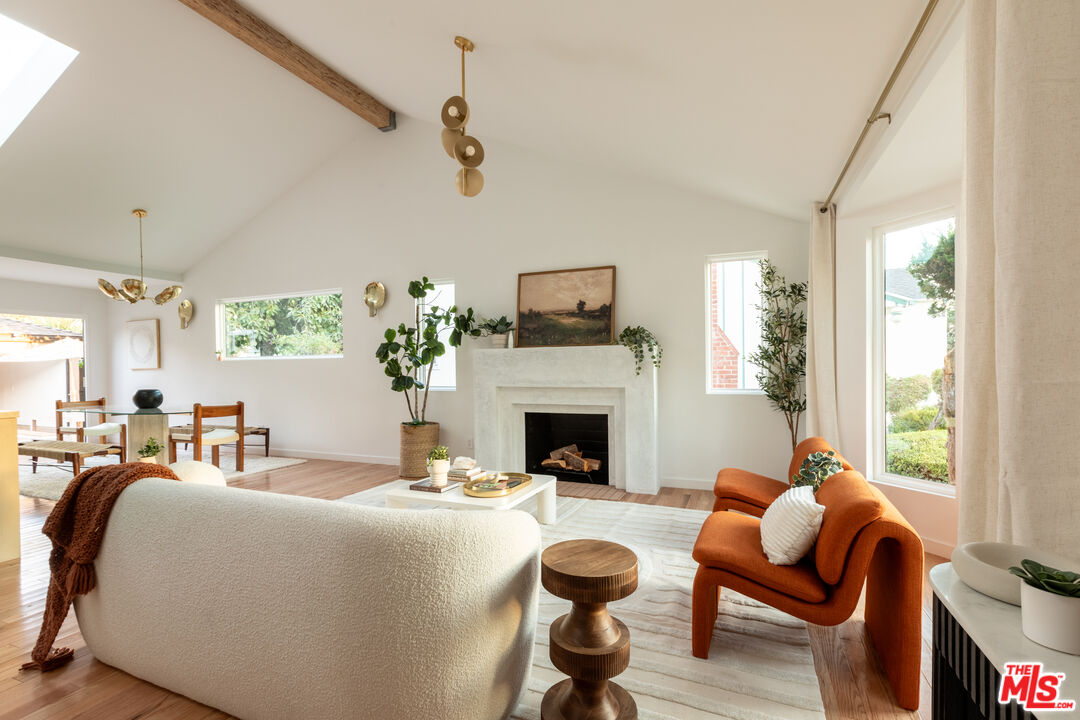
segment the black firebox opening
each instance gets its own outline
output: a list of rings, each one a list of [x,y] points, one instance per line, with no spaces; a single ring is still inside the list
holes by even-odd
[[[609,485],[608,418],[603,414],[525,412],[525,466],[528,473],[553,475],[562,480]],[[542,466],[541,462],[549,457],[552,450],[576,444],[584,457],[600,461],[600,468],[588,472]]]

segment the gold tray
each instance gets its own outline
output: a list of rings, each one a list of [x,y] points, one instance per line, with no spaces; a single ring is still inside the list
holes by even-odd
[[[524,473],[506,472],[496,472],[466,482],[462,489],[464,494],[471,497],[490,498],[506,496],[529,486],[532,480],[532,476]],[[491,481],[500,476],[506,480],[518,479],[523,480],[520,484],[510,489],[492,490],[477,490],[474,486]]]

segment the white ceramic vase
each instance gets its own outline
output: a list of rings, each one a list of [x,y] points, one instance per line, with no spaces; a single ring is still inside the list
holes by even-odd
[[[1021,603],[1022,627],[1024,635],[1035,642],[1055,650],[1075,655],[1080,655],[1080,599],[1056,594],[1031,586],[1024,582],[1021,587]]]
[[[432,485],[440,487],[446,485],[447,481],[447,474],[450,468],[450,462],[447,458],[442,460],[432,460],[430,467],[430,474]]]
[[[488,340],[492,348],[498,348],[502,349],[508,347],[510,333],[502,333],[500,334],[492,334],[488,336]]]

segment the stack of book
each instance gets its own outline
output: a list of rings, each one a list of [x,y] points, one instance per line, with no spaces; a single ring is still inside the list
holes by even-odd
[[[446,492],[462,485],[462,483],[449,478],[445,484],[440,486],[432,484],[431,477],[414,483],[409,486],[410,490],[423,492],[440,493]]]
[[[468,469],[451,468],[448,472],[448,480],[453,481],[466,482],[477,478],[486,473],[478,465]]]

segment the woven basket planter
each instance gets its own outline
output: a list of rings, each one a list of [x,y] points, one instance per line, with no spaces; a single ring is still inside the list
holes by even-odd
[[[440,428],[439,423],[431,422],[421,425],[415,425],[408,423],[402,423],[400,431],[400,462],[399,475],[403,478],[423,478],[428,476],[427,465],[427,457],[432,448],[439,444]]]

